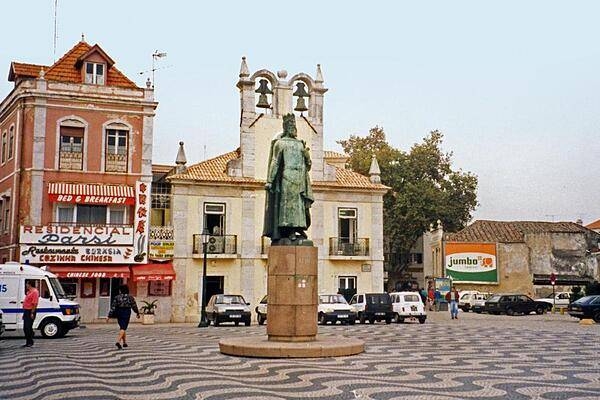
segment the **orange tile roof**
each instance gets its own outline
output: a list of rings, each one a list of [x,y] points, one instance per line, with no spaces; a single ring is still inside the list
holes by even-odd
[[[591,229],[600,229],[600,219],[598,220],[593,222],[585,226],[586,228]]]
[[[240,158],[240,148],[236,150],[190,166],[185,173],[170,175],[169,180],[181,180],[211,182],[236,183],[252,183],[261,184],[265,181],[251,178],[229,176],[226,172],[228,161]],[[369,190],[378,189],[386,190],[390,188],[384,185],[371,183],[368,177],[346,169],[336,168],[336,182],[322,181],[312,181],[313,187],[333,187],[344,188],[367,189]]]
[[[552,233],[586,233],[593,232],[573,222],[552,222],[530,221],[499,221],[477,220],[459,232],[450,234],[447,237],[448,241],[471,242],[486,242],[517,243],[524,242],[524,238],[526,234]]]
[[[101,54],[105,52],[98,46],[91,46],[87,43],[82,41],[78,43],[51,66],[47,66],[12,62],[9,77],[9,81],[13,80],[17,77],[37,77],[41,68],[45,69],[45,79],[56,81],[78,83],[82,83],[83,79],[81,70],[76,67],[79,58],[87,53],[94,47],[100,50]],[[133,88],[137,88],[136,84],[128,78],[114,66],[109,66],[107,73],[106,85]],[[108,60],[110,65],[113,60]]]
[[[347,155],[342,153],[331,151],[325,150],[324,153],[324,158],[343,158],[347,159],[350,157]]]

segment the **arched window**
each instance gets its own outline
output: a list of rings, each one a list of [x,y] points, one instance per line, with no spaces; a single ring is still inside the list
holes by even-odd
[[[124,123],[114,122],[105,126],[105,146],[104,150],[105,158],[105,172],[128,172],[128,166],[129,140],[130,127]]]
[[[14,154],[14,143],[15,129],[14,125],[11,125],[9,129],[8,142],[8,160],[12,159]]]
[[[84,148],[85,126],[83,122],[77,119],[65,119],[59,122],[59,169],[64,170],[83,170],[84,160]]]

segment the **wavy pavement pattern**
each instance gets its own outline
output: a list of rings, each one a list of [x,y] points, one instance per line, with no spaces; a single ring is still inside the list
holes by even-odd
[[[208,328],[203,330],[181,326],[131,327],[130,332],[130,348],[122,351],[114,349],[115,327],[109,326],[77,331],[62,340],[37,340],[34,349],[21,349],[21,340],[3,340],[0,344],[0,400],[125,399],[138,400],[157,399],[286,399],[309,398],[338,400],[345,399],[594,399],[600,398],[600,330],[557,332],[551,328],[507,326],[499,330],[493,322],[468,326],[456,324],[333,326],[319,327],[322,335],[351,335],[368,341],[365,354],[345,358],[274,360],[229,357],[218,352],[218,341],[222,336],[265,335],[265,326]]]

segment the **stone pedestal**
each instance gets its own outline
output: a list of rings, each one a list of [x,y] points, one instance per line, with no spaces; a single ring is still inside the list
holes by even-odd
[[[318,332],[317,317],[318,298],[317,293],[318,288],[317,277],[317,248],[312,246],[272,246],[269,250],[267,295],[268,293],[268,313],[267,332],[269,341],[301,342],[314,341]]]
[[[318,305],[318,284],[317,280],[318,264],[318,255],[317,248],[312,246],[271,246],[269,251],[268,278],[267,337],[250,337],[222,339],[219,343],[220,351],[225,354],[248,357],[281,358],[324,357],[333,357],[353,355],[364,351],[364,341],[345,337],[318,337],[317,313]]]

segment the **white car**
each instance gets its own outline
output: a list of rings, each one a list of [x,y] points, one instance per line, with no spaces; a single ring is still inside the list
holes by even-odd
[[[343,324],[347,324],[354,325],[356,318],[356,314],[347,302],[343,295],[339,294],[325,294],[323,295],[319,295],[318,314],[318,320],[319,324],[324,325],[328,322],[335,324],[338,320]]]
[[[223,322],[233,322],[236,326],[240,323],[244,323],[248,327],[251,322],[251,318],[250,303],[247,303],[241,295],[225,294],[219,294],[217,295],[213,295],[206,306],[206,313],[208,320],[212,322],[214,326],[218,326]]]
[[[470,310],[477,313],[482,313],[485,309],[485,303],[488,298],[493,294],[490,293],[480,293],[474,295],[470,302]]]
[[[535,299],[537,301],[545,302],[553,306],[555,305],[556,307],[565,308],[570,304],[570,292],[557,292],[553,295],[551,292],[547,297]]]
[[[460,294],[458,308],[466,312],[473,310],[474,306],[474,302],[482,299],[483,298],[484,300],[491,296],[491,293],[484,293],[477,291],[461,291]]]
[[[424,305],[418,292],[395,292],[390,294],[392,301],[394,314],[394,318],[397,323],[403,323],[406,318],[416,318],[421,324],[425,323],[427,317]]]
[[[263,325],[266,322],[267,318],[267,303],[268,297],[266,294],[261,300],[259,304],[255,307],[255,311],[257,315],[257,321],[259,325]]]

